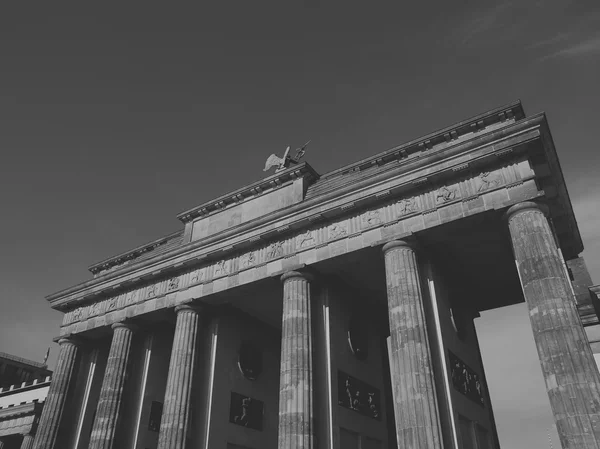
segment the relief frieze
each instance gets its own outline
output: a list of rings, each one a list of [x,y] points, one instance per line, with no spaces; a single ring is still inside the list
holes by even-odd
[[[104,313],[107,313],[116,309],[117,307],[118,296],[114,296],[116,297],[109,298],[106,302],[106,312]]]
[[[415,212],[419,210],[419,206],[418,204],[417,197],[413,197],[404,199],[396,203],[397,212],[399,216],[406,215]]]
[[[254,251],[250,251],[250,252],[243,254],[240,258],[240,269],[247,269],[255,265],[256,263],[256,252]]]
[[[110,297],[101,301],[79,307],[65,314],[63,325],[86,320],[87,318],[129,307],[143,301],[152,299],[168,293],[177,292],[197,284],[210,282],[214,279],[235,274],[240,271],[255,268],[278,258],[292,256],[297,253],[347,237],[358,231],[392,224],[413,213],[421,213],[425,210],[430,210],[431,205],[427,206],[428,199],[438,207],[468,195],[468,189],[476,194],[507,185],[500,170],[483,172],[464,181],[466,192],[461,194],[458,184],[440,186],[422,194],[404,198],[394,198],[377,208],[366,211],[359,211],[351,216],[326,224],[322,227],[302,231],[285,239],[268,243],[254,248],[233,258],[206,263],[202,266],[166,279]]]
[[[375,209],[368,211],[362,215],[362,225],[368,227],[378,225],[383,222],[382,218],[382,214],[380,209]]]
[[[202,282],[204,280],[205,272],[206,268],[204,266],[203,268],[197,269],[193,271],[192,272],[190,278],[190,283],[191,285]]]
[[[138,301],[139,295],[139,290],[133,290],[135,291],[131,291],[126,294],[125,303],[126,306],[134,304]]]
[[[315,245],[316,241],[313,230],[309,230],[301,234],[296,237],[296,248],[299,249],[307,248]]]
[[[149,299],[154,297],[157,295],[158,285],[159,284],[152,284],[148,286],[146,293],[146,298]]]
[[[340,223],[335,223],[331,225],[328,227],[329,233],[329,238],[331,239],[335,239],[339,238],[344,237],[348,234],[347,228],[345,222],[338,222]]]
[[[458,188],[455,186],[443,186],[437,190],[435,194],[436,204],[441,204],[452,201],[458,198]]]
[[[278,241],[270,244],[267,248],[267,260],[271,260],[282,256],[284,252],[283,249],[283,241]]]
[[[179,276],[177,277],[170,278],[167,285],[167,291],[170,292],[179,289],[180,281],[180,277]]]
[[[478,185],[477,192],[481,192],[495,188],[501,185],[502,182],[500,178],[500,174],[496,172],[483,172],[477,177],[475,181]]]
[[[225,276],[229,274],[229,260],[219,260],[214,266],[213,278],[215,278]]]

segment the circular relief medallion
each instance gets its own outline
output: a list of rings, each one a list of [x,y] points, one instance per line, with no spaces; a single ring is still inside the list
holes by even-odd
[[[262,351],[249,342],[245,342],[241,344],[238,353],[238,366],[244,377],[250,380],[256,380],[262,372]]]
[[[356,358],[360,360],[365,360],[368,356],[368,334],[366,324],[363,318],[357,314],[351,319],[348,331],[348,341],[350,349]]]
[[[463,340],[465,332],[465,328],[464,317],[460,315],[461,310],[457,310],[451,307],[450,310],[450,320],[454,330],[457,336],[460,340]]]

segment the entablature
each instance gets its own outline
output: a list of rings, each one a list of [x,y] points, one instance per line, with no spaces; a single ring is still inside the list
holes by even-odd
[[[535,173],[523,164],[502,182],[490,175],[491,168],[523,161],[540,141],[541,127],[545,122],[545,116],[541,114],[438,151],[429,152],[417,158],[401,160],[373,176],[349,186],[307,200],[298,204],[198,242],[194,242],[152,259],[97,278],[48,297],[53,308],[67,310],[133,290],[139,285],[147,285],[153,280],[163,279],[166,284],[163,294],[181,289],[180,281],[171,281],[177,273],[210,264],[212,270],[220,270],[224,277],[232,274],[231,269],[215,268],[220,264],[237,257],[238,271],[241,258],[250,253],[263,251],[264,260],[256,263],[266,263],[279,258],[293,258],[297,246],[276,245],[284,238],[295,240],[323,221],[327,236],[320,244],[328,244],[335,231],[329,232],[337,219],[351,214],[361,217],[376,205],[392,202],[398,210],[394,219],[384,221],[379,218],[359,218],[360,224],[353,234],[369,232],[372,227],[391,227],[396,223],[417,217],[418,224],[409,226],[412,233],[451,219],[457,219],[469,213],[477,213],[488,208],[478,201],[482,194],[527,183],[527,194],[519,194],[512,198],[506,194],[489,208],[503,207],[513,201],[519,201],[542,195],[535,186]],[[471,179],[469,187],[461,187],[460,179]],[[418,208],[410,201],[418,196]],[[441,218],[453,207],[452,215]],[[343,236],[351,235],[347,230]]]

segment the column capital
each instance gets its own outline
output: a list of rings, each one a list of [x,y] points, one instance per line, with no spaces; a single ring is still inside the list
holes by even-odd
[[[126,320],[122,321],[116,322],[111,325],[111,329],[115,330],[118,328],[126,328],[133,332],[133,331],[137,331],[138,327],[129,321]]]
[[[414,251],[418,250],[417,249],[417,246],[416,242],[412,241],[402,240],[394,240],[385,244],[382,248],[382,250],[384,254],[393,249],[398,248],[408,248]]]
[[[532,210],[536,210],[542,213],[547,217],[549,214],[549,208],[545,204],[531,201],[526,201],[514,205],[509,208],[506,212],[504,216],[507,221],[508,221],[515,215],[521,212]]]
[[[72,333],[60,336],[53,338],[53,342],[58,344],[62,346],[64,344],[70,344],[74,345],[78,347],[82,346],[85,342],[84,338],[80,337],[79,335],[71,334]]]
[[[203,311],[205,307],[201,304],[197,303],[188,302],[176,306],[174,309],[176,314],[182,313],[185,312],[190,312],[199,313]]]
[[[309,282],[315,281],[314,280],[315,276],[309,273],[297,271],[287,271],[281,275],[281,282],[284,283],[288,280],[294,278],[302,278]]]

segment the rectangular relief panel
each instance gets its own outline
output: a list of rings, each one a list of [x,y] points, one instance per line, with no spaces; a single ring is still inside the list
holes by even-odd
[[[258,400],[233,392],[231,393],[229,420],[230,423],[249,428],[260,431],[262,431],[263,425],[263,410],[264,406],[262,401]]]
[[[205,238],[223,231],[253,220],[257,218],[288,207],[303,201],[303,177],[289,184],[263,194],[236,205],[231,206],[205,217],[197,219],[193,224],[192,236],[191,240],[194,241]]]
[[[380,391],[376,388],[369,385],[341,371],[338,371],[338,405],[357,412],[363,415],[377,420],[381,420],[381,406]]]
[[[482,383],[476,373],[458,357],[450,351],[448,351],[450,364],[450,371],[453,388],[474,402],[481,406],[484,406],[483,390]]]

